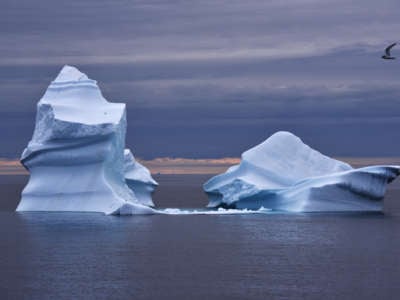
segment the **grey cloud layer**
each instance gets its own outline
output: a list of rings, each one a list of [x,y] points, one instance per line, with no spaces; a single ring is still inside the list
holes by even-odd
[[[339,47],[348,47],[358,45],[375,48],[394,37],[389,35],[400,27],[395,8],[399,5],[396,1],[304,1],[88,1],[3,1],[0,14],[1,52],[8,54],[1,56],[0,63],[5,64],[11,63],[56,64],[68,59],[81,63],[118,63],[149,61],[194,60],[221,59],[303,57],[331,51]]]
[[[112,101],[128,102],[129,142],[143,158],[162,156],[207,157],[238,156],[242,150],[265,138],[275,130],[284,129],[296,132],[322,151],[336,155],[397,155],[397,129],[400,124],[400,88],[397,83],[400,73],[400,65],[396,62],[386,62],[379,58],[384,46],[395,39],[400,27],[400,21],[397,16],[400,5],[397,1],[302,1],[0,1],[0,134],[8,140],[0,150],[0,156],[17,157],[32,132],[35,104],[49,83],[63,64],[75,64],[91,77],[97,79],[106,97]]]

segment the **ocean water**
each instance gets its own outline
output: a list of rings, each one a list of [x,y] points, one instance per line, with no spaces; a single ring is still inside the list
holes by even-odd
[[[237,215],[193,215],[171,216],[165,215],[122,217],[83,213],[14,213],[20,190],[26,180],[24,176],[2,177],[0,181],[0,294],[2,299],[337,299],[399,299],[400,291],[400,190],[397,181],[390,187],[385,202],[385,214],[305,214]],[[203,207],[207,202],[201,191],[201,184],[208,176],[190,175],[162,175],[157,178],[161,186],[155,197],[156,204],[161,207]]]

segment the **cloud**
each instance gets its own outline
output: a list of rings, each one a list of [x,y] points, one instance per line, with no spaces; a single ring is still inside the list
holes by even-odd
[[[162,174],[215,174],[223,172],[228,168],[233,165],[238,164],[241,160],[238,158],[231,158],[209,159],[198,159],[176,158],[156,158],[152,160],[139,160],[142,164],[149,168],[152,173],[155,174],[161,173]]]
[[[32,135],[36,103],[64,63],[73,64],[98,81],[106,99],[127,102],[129,127],[127,141],[139,156],[149,159],[162,156],[201,157],[237,156],[245,149],[266,138],[277,129],[291,130],[308,140],[320,149],[338,155],[395,155],[400,143],[396,137],[397,129],[400,125],[398,112],[400,93],[397,80],[400,76],[400,69],[397,62],[387,62],[379,59],[384,46],[391,41],[400,24],[397,14],[400,4],[396,1],[316,1],[310,0],[288,1],[174,1],[163,2],[133,1],[71,1],[57,2],[45,0],[39,2],[0,0],[0,135],[3,139],[0,156],[17,157]]]
[[[225,172],[230,167],[240,163],[240,158],[199,159],[177,158],[164,157],[150,160],[137,159],[139,162],[146,166],[150,170],[152,174],[217,174]],[[339,159],[351,164],[354,167],[360,167],[370,165],[400,165],[400,157],[340,157]],[[0,175],[28,175],[28,173],[23,167],[18,160],[0,159]]]
[[[0,157],[0,176],[3,175],[28,175],[28,173],[23,167],[18,160],[2,159]]]
[[[306,1],[287,1],[283,4],[272,1],[218,1],[170,1],[166,3],[158,2],[149,4],[142,1],[129,1],[122,4],[114,1],[72,1],[62,3],[46,0],[36,3],[29,1],[3,1],[0,17],[0,64],[24,65],[28,64],[35,65],[61,64],[67,61],[76,64],[118,64],[148,62],[210,60],[272,59],[291,58],[321,55],[339,50],[343,48],[358,47],[375,51],[391,38],[388,32],[395,32],[399,25],[395,9],[399,4],[395,1],[386,1],[384,5],[375,1]]]
[[[223,172],[231,166],[240,162],[240,158],[201,159],[173,158],[166,157],[161,158],[157,158],[150,160],[137,159],[138,161],[150,169],[151,173],[156,174],[160,173],[163,174],[215,174]],[[29,174],[21,164],[19,160],[3,159],[0,158],[0,175],[27,175]]]

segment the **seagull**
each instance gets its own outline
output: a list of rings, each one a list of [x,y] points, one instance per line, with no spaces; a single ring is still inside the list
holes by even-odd
[[[391,56],[390,52],[391,48],[392,48],[398,43],[394,43],[390,45],[385,49],[385,55],[384,55],[380,58],[384,59],[388,59],[392,60],[396,58],[392,56]]]

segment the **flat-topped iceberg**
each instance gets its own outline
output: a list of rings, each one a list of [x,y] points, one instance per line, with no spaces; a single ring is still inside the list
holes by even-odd
[[[382,210],[386,185],[396,178],[400,172],[400,166],[373,166],[355,169],[348,164],[328,157],[304,144],[301,139],[288,132],[277,132],[265,141],[243,153],[241,163],[230,168],[223,174],[218,175],[212,178],[204,184],[204,189],[209,198],[208,207],[243,208],[254,209],[264,208],[277,211],[298,212],[357,211],[378,211]]]
[[[21,158],[21,162],[30,173],[30,179],[23,191],[21,200],[16,211],[64,211],[101,212],[107,214],[145,214],[154,213],[153,209],[144,204],[151,204],[151,198],[147,197],[147,201],[142,201],[135,196],[135,185],[128,187],[125,181],[126,176],[129,185],[132,176],[124,156],[126,125],[126,111],[125,104],[108,102],[102,95],[96,81],[92,80],[75,68],[70,66],[65,66],[54,81],[50,85],[42,98],[38,103],[36,121],[33,137],[24,151]],[[143,171],[142,173],[134,172],[136,181],[140,181],[140,176],[144,175],[143,179],[147,184],[149,175]],[[143,190],[139,190],[139,195],[143,194]]]

